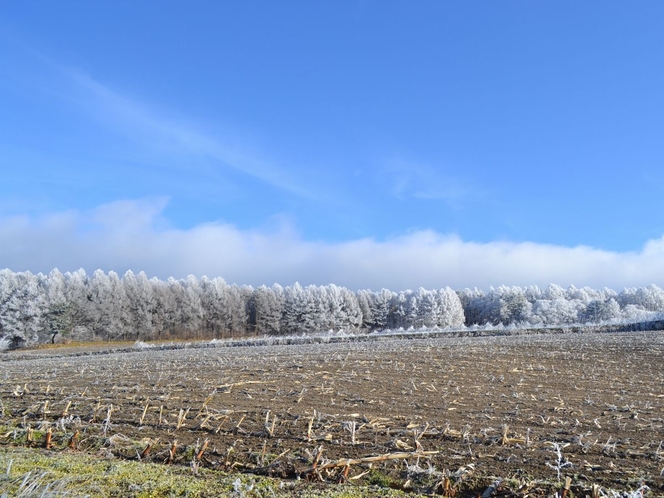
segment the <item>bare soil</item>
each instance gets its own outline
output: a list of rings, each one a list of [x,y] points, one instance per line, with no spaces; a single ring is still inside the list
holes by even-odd
[[[471,338],[446,338],[350,343],[195,349],[110,351],[87,354],[84,347],[3,354],[0,363],[0,397],[2,404],[0,444],[48,447],[54,451],[85,451],[117,457],[167,463],[276,476],[280,478],[379,485],[422,493],[464,496],[468,495],[537,496],[562,488],[568,476],[571,480],[570,494],[589,497],[601,489],[633,490],[647,484],[651,494],[664,496],[664,332],[613,333]],[[487,489],[496,479],[503,479],[503,486]]]

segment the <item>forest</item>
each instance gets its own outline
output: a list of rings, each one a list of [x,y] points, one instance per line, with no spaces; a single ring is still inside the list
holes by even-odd
[[[553,284],[543,289],[536,286],[491,288],[487,291],[467,288],[456,292],[450,288],[391,291],[387,289],[354,291],[332,284],[321,286],[252,286],[229,284],[222,278],[157,279],[128,271],[121,277],[116,273],[97,270],[89,276],[84,270],[62,273],[56,269],[47,274],[5,270],[0,270],[0,349],[10,349],[46,343],[77,341],[140,341],[182,339],[212,339],[258,335],[298,335],[332,331],[371,332],[389,329],[439,329],[478,326],[510,326],[527,327],[648,321],[659,318],[664,310],[664,291],[655,285],[621,290],[563,287]]]

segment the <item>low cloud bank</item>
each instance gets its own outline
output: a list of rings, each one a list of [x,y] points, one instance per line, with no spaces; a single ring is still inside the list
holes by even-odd
[[[298,280],[302,285],[332,283],[352,289],[370,288],[376,290],[384,287],[394,290],[423,287],[428,289],[449,286],[456,289],[505,285],[568,285],[615,288],[664,284],[664,237],[649,241],[639,252],[612,252],[584,246],[568,247],[527,242],[497,242],[481,243],[464,241],[454,235],[445,235],[430,231],[418,231],[384,241],[367,238],[337,243],[305,241],[287,226],[277,230],[241,230],[231,224],[217,223],[202,224],[186,230],[170,228],[160,215],[166,204],[164,198],[134,201],[119,201],[101,206],[89,212],[67,211],[37,218],[25,217],[0,217],[0,266],[17,271],[48,272],[56,267],[64,272],[83,268],[89,273],[98,268],[123,274],[126,270],[145,271],[149,276],[181,278],[189,274],[212,277],[220,276],[230,283],[258,285],[277,283],[288,285]]]

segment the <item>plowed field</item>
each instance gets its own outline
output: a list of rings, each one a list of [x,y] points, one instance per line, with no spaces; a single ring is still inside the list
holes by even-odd
[[[58,349],[3,354],[0,369],[2,410],[0,446],[27,445],[58,451],[80,451],[125,458],[276,476],[287,480],[300,478],[329,483],[342,481],[377,485],[424,493],[464,496],[493,492],[487,487],[498,478],[504,481],[492,494],[531,496],[548,493],[571,478],[571,492],[578,496],[598,494],[601,489],[634,490],[646,484],[655,495],[664,493],[664,333],[576,334],[475,338],[444,338],[353,343],[161,350],[152,349],[96,354]]]

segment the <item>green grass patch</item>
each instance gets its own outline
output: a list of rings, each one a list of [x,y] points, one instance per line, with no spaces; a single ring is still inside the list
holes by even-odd
[[[0,497],[66,496],[115,497],[142,498],[181,497],[201,498],[221,496],[255,498],[297,496],[304,498],[356,498],[381,496],[388,497],[405,496],[398,491],[375,487],[348,485],[331,486],[299,481],[288,481],[245,474],[229,474],[205,468],[192,469],[184,466],[166,465],[97,457],[82,453],[69,451],[48,451],[41,449],[17,447],[0,447]]]

